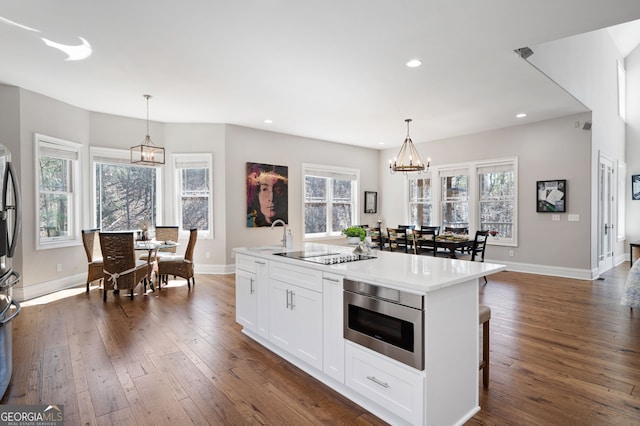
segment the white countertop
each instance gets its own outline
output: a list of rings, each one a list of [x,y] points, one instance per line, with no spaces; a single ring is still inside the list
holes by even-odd
[[[351,279],[374,283],[384,284],[401,289],[414,291],[419,293],[432,291],[473,279],[492,274],[507,269],[504,265],[436,257],[425,255],[416,255],[372,249],[371,254],[378,258],[330,265],[326,265],[274,255],[276,253],[302,251],[328,251],[348,254],[353,251],[354,246],[345,246],[314,243],[302,243],[286,250],[279,246],[233,248],[235,253],[281,262],[326,272],[339,274]]]

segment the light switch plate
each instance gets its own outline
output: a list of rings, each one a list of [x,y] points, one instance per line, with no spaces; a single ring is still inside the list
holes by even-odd
[[[552,217],[552,221],[560,221],[560,215],[558,214],[553,214]]]
[[[569,214],[568,217],[568,221],[579,221],[579,214]]]

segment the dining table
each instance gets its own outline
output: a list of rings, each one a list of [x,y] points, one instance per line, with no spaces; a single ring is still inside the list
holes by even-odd
[[[160,249],[173,248],[177,247],[179,243],[172,241],[143,240],[142,240],[137,240],[139,241],[135,241],[134,248],[137,251],[147,251],[148,253],[147,259],[148,267],[148,280],[150,288],[154,293],[155,290],[152,279],[153,269],[153,264],[155,261],[157,253]]]
[[[422,246],[432,247],[441,248],[448,250],[450,258],[455,259],[457,258],[456,251],[463,251],[467,249],[472,249],[474,241],[469,239],[468,237],[458,236],[452,237],[443,235],[436,237],[435,243],[430,239],[421,239],[419,243]]]

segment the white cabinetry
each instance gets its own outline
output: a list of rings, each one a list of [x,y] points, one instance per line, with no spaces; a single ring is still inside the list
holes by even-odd
[[[357,345],[347,342],[346,347],[346,384],[355,391],[400,417],[411,424],[419,424],[423,422],[424,414],[425,377],[424,373],[403,366]]]
[[[328,273],[323,273],[323,311],[324,319],[323,342],[323,372],[342,383],[344,383],[344,349],[345,347],[343,335],[343,276]]]
[[[268,316],[267,307],[265,301],[268,297],[267,286],[267,279],[268,263],[264,260],[238,255],[236,258],[236,321],[246,329],[259,334],[265,337],[268,335]]]
[[[293,266],[287,264],[271,263],[269,271],[269,341],[316,368],[322,371],[322,329],[322,276],[321,272]]]

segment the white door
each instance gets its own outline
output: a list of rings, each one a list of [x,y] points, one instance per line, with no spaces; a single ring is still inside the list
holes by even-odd
[[[600,153],[599,158],[598,187],[598,273],[601,274],[613,268],[614,266],[614,258],[613,251],[616,235],[614,227],[615,186],[614,167],[614,162]]]

